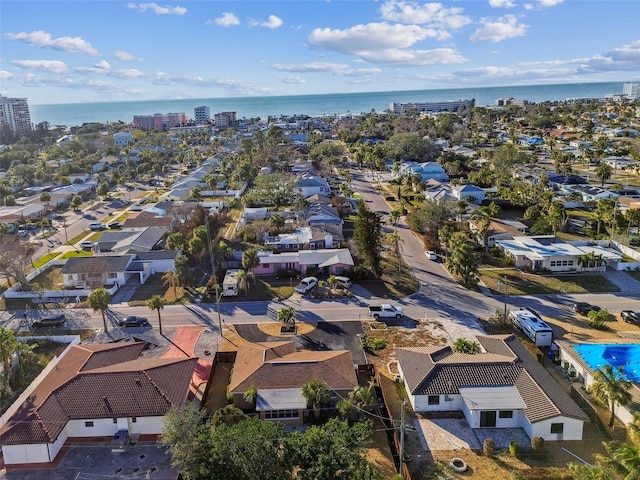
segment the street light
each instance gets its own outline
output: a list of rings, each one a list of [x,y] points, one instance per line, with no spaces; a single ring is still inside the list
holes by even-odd
[[[222,295],[223,289],[218,284],[214,284],[213,287],[217,308],[218,321],[220,334],[223,338],[222,323],[220,308],[220,300]]]

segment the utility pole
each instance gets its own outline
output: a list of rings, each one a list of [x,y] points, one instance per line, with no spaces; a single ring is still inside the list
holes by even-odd
[[[507,317],[507,313],[508,295],[509,286],[508,282],[508,278],[505,274],[504,279],[504,285],[505,289],[504,296],[504,318],[506,321]]]
[[[402,478],[404,478],[403,471],[404,443],[405,429],[405,422],[404,418],[406,401],[403,400],[401,405],[400,422],[400,441],[399,464],[399,473]]]

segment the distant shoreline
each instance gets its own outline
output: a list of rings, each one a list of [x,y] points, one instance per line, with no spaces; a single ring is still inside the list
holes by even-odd
[[[369,112],[373,110],[382,112],[390,107],[391,102],[424,102],[466,99],[475,99],[478,106],[492,106],[497,98],[515,98],[537,103],[545,101],[560,101],[584,98],[603,98],[608,94],[621,94],[623,82],[600,82],[596,83],[583,83],[469,88],[327,94],[251,97],[182,99],[174,100],[147,100],[37,105],[30,105],[32,123],[37,124],[45,121],[53,125],[78,125],[95,122],[102,123],[122,122],[131,123],[134,115],[148,115],[156,113],[185,113],[192,119],[194,107],[205,105],[210,107],[212,114],[225,111],[236,111],[238,118],[250,118],[286,115],[325,115]]]

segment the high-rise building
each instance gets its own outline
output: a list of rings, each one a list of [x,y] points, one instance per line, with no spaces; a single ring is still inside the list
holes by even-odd
[[[226,128],[235,126],[236,122],[236,112],[222,112],[214,114],[216,128],[220,129],[221,128]]]
[[[630,97],[636,98],[640,98],[640,83],[636,83],[628,82],[623,84],[623,95]]]
[[[206,106],[199,106],[194,109],[194,113],[195,121],[197,125],[204,124],[209,122],[211,118],[210,113],[210,107]]]
[[[10,98],[0,95],[0,125],[8,125],[12,132],[22,135],[32,130],[29,108],[26,98]]]
[[[402,103],[392,102],[391,109],[395,115],[402,115],[411,110],[415,110],[419,113],[430,113],[453,112],[457,112],[473,108],[475,105],[475,99],[468,100],[466,99],[461,99],[456,101],[429,102],[411,103]]]

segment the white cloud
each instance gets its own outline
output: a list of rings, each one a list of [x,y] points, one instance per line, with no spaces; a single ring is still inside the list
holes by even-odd
[[[120,50],[113,52],[113,57],[121,61],[141,61],[144,59],[140,58],[137,58],[131,53],[124,51]]]
[[[476,30],[474,34],[469,38],[473,41],[490,41],[495,43],[510,38],[512,38],[524,35],[528,26],[524,24],[519,23],[517,19],[514,15],[507,15],[494,21],[485,18],[481,19],[482,27]]]
[[[305,84],[306,80],[298,75],[293,76],[277,77],[278,80],[283,83],[288,84]]]
[[[83,53],[91,55],[98,55],[98,52],[92,48],[91,44],[80,37],[66,37],[52,38],[51,34],[43,31],[34,31],[30,33],[22,32],[15,34],[8,33],[3,36],[13,40],[19,40],[30,45],[43,48],[50,48],[68,53]]]
[[[468,60],[454,49],[446,48],[441,49],[421,50],[408,50],[392,49],[374,52],[361,52],[360,57],[365,60],[376,63],[398,66],[419,66],[438,65],[462,63]]]
[[[547,8],[553,7],[560,4],[564,2],[564,0],[538,0],[537,4],[529,3],[524,3],[524,8],[527,10],[531,10]]]
[[[0,70],[0,80],[5,80],[13,78],[14,76],[13,74],[9,72],[4,70]]]
[[[109,63],[105,60],[98,62],[91,67],[79,67],[75,69],[76,72],[83,75],[103,75],[115,78],[143,78],[147,76],[145,73],[137,69],[113,69]]]
[[[183,15],[187,13],[187,9],[183,7],[175,6],[161,6],[156,3],[140,3],[138,4],[131,2],[127,4],[128,8],[136,10],[142,13],[144,13],[149,10],[158,15]]]
[[[421,5],[415,2],[391,0],[384,3],[380,8],[380,12],[383,19],[386,20],[408,24],[422,24],[438,28],[448,28],[455,29],[460,28],[472,22],[468,16],[462,15],[463,9],[455,7],[451,8],[447,8],[440,3],[425,3]]]
[[[358,55],[362,52],[369,52],[397,48],[405,48],[427,38],[434,38],[438,36],[438,32],[415,25],[402,25],[398,24],[392,25],[383,21],[383,23],[372,23],[364,25],[357,25],[346,30],[342,30],[326,28],[313,30],[308,38],[310,44],[315,47],[350,54]]]
[[[65,73],[68,71],[67,67],[64,62],[59,61],[37,60],[14,60],[10,63],[19,67],[46,71],[58,74]]]
[[[489,0],[489,5],[494,8],[510,8],[515,6],[515,5],[512,0]]]
[[[304,64],[275,64],[271,66],[274,70],[301,73],[329,73],[336,76],[365,76],[380,73],[382,70],[378,68],[367,68],[353,69],[349,64],[322,62],[311,62]]]
[[[237,16],[230,12],[223,12],[222,16],[214,19],[214,23],[219,26],[227,27],[232,26],[236,26],[240,24],[240,21]]]
[[[640,40],[623,46],[622,47],[613,49],[601,54],[596,55],[590,58],[583,59],[578,70],[579,73],[591,73],[613,71],[636,71],[640,70]]]
[[[274,15],[270,15],[267,21],[259,21],[254,19],[250,19],[247,24],[251,27],[263,27],[272,29],[276,29],[282,26],[283,22],[280,18]]]

